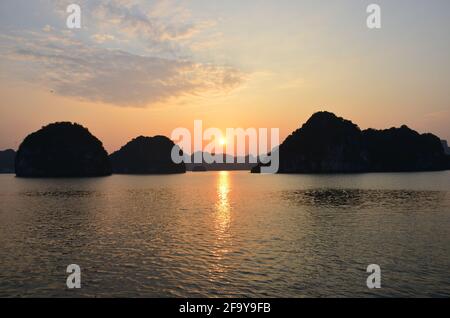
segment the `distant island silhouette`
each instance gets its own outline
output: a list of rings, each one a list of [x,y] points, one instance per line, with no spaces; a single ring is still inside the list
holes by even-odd
[[[48,125],[26,137],[21,144],[17,152],[15,159],[15,172],[17,177],[89,177],[106,176],[111,174],[111,166],[106,152],[100,140],[95,137],[85,128],[78,124],[67,122],[59,122]]]
[[[14,161],[15,161],[16,152],[11,149],[7,149],[3,151],[0,151],[0,173],[14,173],[15,169],[14,165],[15,165]]]
[[[369,129],[362,130],[352,122],[325,111],[314,113],[303,126],[292,133],[278,148],[273,150],[279,152],[280,163],[278,173],[339,173],[428,171],[445,170],[450,168],[450,158],[445,152],[440,139],[431,133],[420,134],[404,125],[399,128],[393,128],[382,130]],[[260,164],[252,169],[252,173],[260,173]]]
[[[256,161],[256,158],[249,155],[243,157],[233,156],[226,154],[218,154],[217,156],[222,157],[222,162],[207,163],[204,159],[207,152],[201,152],[202,163],[194,163],[194,158],[196,153],[194,153],[189,156],[189,154],[185,154],[185,158],[187,159],[190,157],[190,163],[186,163],[186,169],[186,170],[195,172],[214,171],[234,171],[236,170],[249,171],[258,164],[252,162]],[[189,160],[184,160],[186,162]]]
[[[171,156],[171,152],[174,145],[173,141],[164,136],[147,137],[141,136],[129,142],[119,150],[113,153],[109,156],[114,174],[161,174],[184,173],[187,171],[184,163],[177,164],[172,161]]]
[[[203,165],[194,165],[191,169],[191,171],[196,172],[204,172],[208,171],[206,167]]]

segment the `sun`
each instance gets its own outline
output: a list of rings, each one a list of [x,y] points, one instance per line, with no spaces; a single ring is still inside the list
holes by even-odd
[[[221,137],[219,141],[222,146],[225,145],[226,145],[227,142],[225,138],[222,137],[222,139]]]

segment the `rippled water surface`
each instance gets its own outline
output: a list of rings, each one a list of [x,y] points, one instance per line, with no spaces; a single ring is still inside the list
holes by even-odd
[[[0,296],[110,296],[167,297],[187,296],[298,297],[331,296],[450,296],[450,172],[390,174],[330,175],[255,175],[244,172],[208,172],[165,176],[118,176],[88,179],[18,179],[11,175],[0,175]],[[366,286],[366,266],[373,263],[380,264],[382,271],[382,289],[369,291]],[[73,263],[80,265],[82,272],[82,289],[69,291],[66,286],[66,266]]]

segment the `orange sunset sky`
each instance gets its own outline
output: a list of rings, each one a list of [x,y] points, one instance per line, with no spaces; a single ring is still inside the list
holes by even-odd
[[[450,4],[449,0],[421,1],[376,1],[382,7],[382,29],[372,31],[366,27],[366,8],[370,1],[255,1],[221,1],[207,0],[185,1],[93,0],[76,2],[82,7],[82,28],[73,30],[66,28],[66,6],[75,1],[41,0],[1,0],[0,9],[0,149],[17,148],[26,135],[46,124],[57,121],[75,121],[85,126],[102,141],[110,153],[138,135],[169,135],[175,127],[193,128],[194,119],[202,119],[204,127],[231,128],[280,128],[281,140],[307,120],[317,110],[331,111],[356,123],[362,128],[387,128],[404,124],[421,132],[432,132],[444,139],[450,139],[450,43],[448,39]]]

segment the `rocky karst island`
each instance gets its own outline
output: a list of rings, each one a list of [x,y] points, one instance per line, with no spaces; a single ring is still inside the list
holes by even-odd
[[[164,136],[147,137],[141,136],[129,142],[119,150],[110,155],[110,159],[114,173],[121,174],[169,174],[184,173],[187,171],[184,163],[177,164],[172,161],[171,156],[171,151],[175,145],[172,140]],[[179,150],[181,155],[182,155],[181,149]]]
[[[103,147],[102,142],[90,133],[89,130],[78,124],[67,122],[59,122],[48,125],[26,137],[21,144],[17,152],[15,159],[15,172],[17,177],[93,177],[106,176],[111,174],[111,167],[106,150]]]
[[[420,134],[404,125],[399,128],[393,128],[382,130],[368,129],[363,131],[355,124],[330,112],[323,111],[313,114],[305,124],[285,139],[278,149],[272,151],[279,151],[279,173],[342,173],[428,171],[444,170],[450,168],[450,158],[445,152],[440,139],[431,133]],[[260,165],[251,170],[255,173],[260,173]]]

